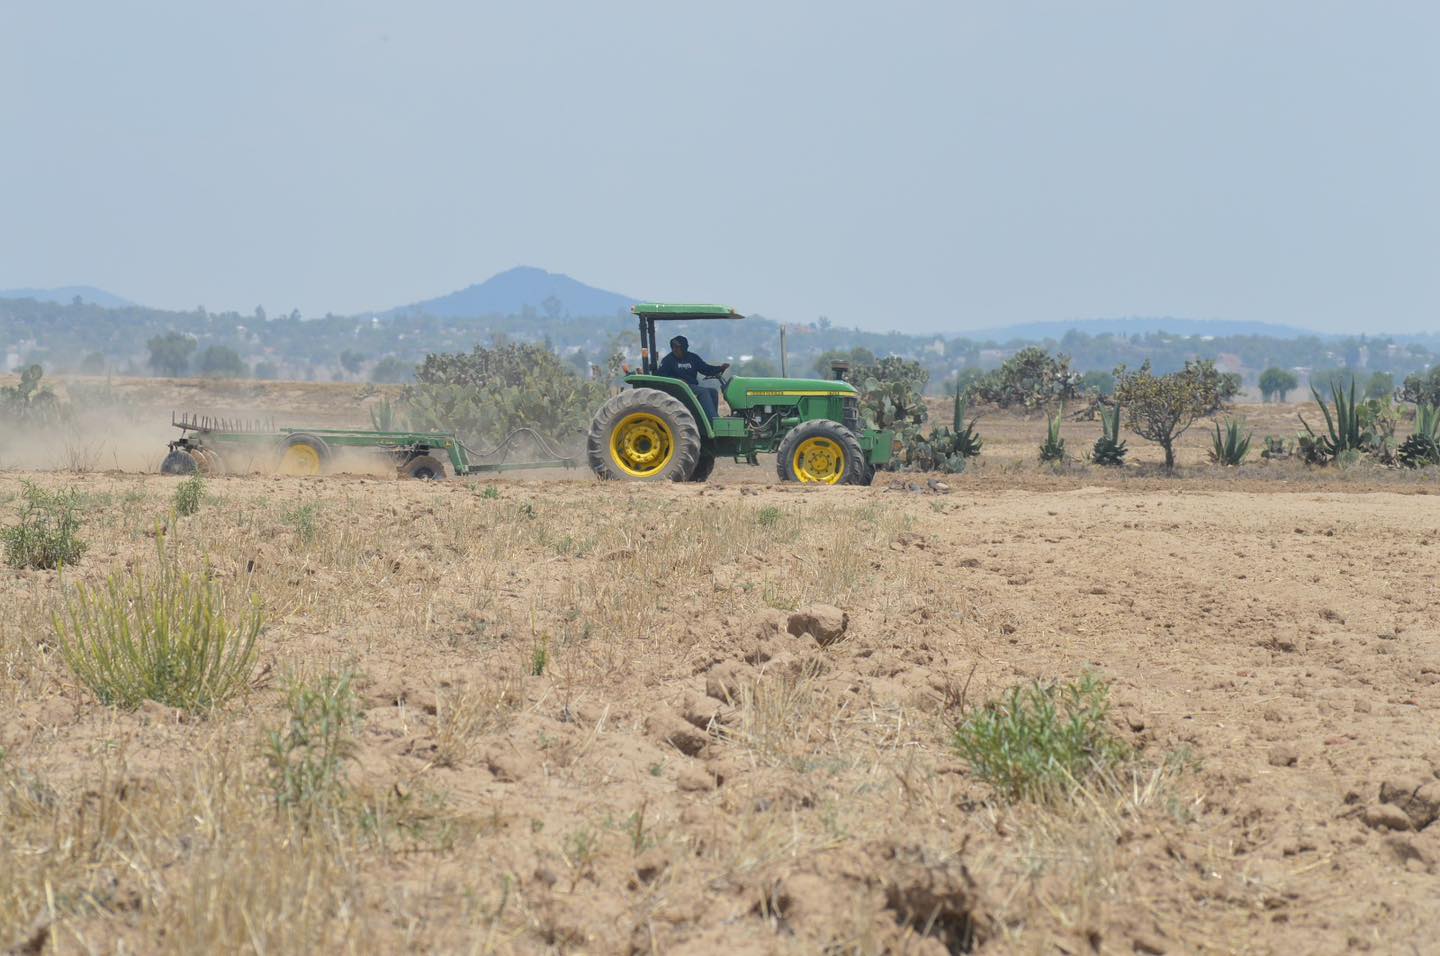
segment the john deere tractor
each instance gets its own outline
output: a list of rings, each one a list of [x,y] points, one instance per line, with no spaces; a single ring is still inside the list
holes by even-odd
[[[744,317],[726,306],[644,303],[633,307],[641,335],[641,370],[625,375],[627,389],[604,404],[595,414],[588,436],[588,460],[601,479],[706,481],[719,457],[757,465],[759,453],[777,453],[777,472],[782,481],[869,485],[876,467],[891,459],[892,433],[861,427],[858,390],[846,381],[759,377],[713,377],[730,411],[711,420],[693,389],[684,381],[658,374],[661,353],[657,349],[656,322],[740,320]]]

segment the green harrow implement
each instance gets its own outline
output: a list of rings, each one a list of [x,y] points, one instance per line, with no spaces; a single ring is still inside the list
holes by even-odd
[[[446,477],[554,467],[576,468],[575,459],[562,455],[552,443],[528,427],[516,430],[491,449],[476,453],[454,435],[442,432],[388,431],[317,428],[276,428],[273,423],[185,415],[177,420],[172,415],[172,425],[181,430],[181,437],[171,443],[160,470],[166,474],[220,474],[229,471],[269,470],[288,475],[320,475],[332,469],[338,450],[366,450],[392,459],[399,477],[436,481]],[[509,460],[522,439],[528,439],[545,458],[517,461]]]

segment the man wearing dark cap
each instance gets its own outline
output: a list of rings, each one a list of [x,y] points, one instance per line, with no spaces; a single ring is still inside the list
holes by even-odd
[[[717,366],[708,364],[699,356],[688,350],[688,339],[683,336],[676,336],[670,340],[671,351],[660,362],[659,375],[683,380],[692,388],[706,412],[712,420],[718,416],[718,398],[715,389],[700,386],[699,375],[714,376],[720,375],[730,367],[728,363]]]

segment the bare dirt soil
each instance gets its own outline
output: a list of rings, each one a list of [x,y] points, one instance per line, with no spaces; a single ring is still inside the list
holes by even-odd
[[[982,419],[986,454],[965,476],[882,475],[871,489],[779,486],[771,469],[723,465],[708,485],[642,485],[518,479],[415,483],[346,475],[307,479],[236,475],[212,479],[198,515],[168,517],[178,479],[125,471],[0,473],[0,525],[16,521],[23,481],[84,493],[88,554],[64,573],[0,569],[0,946],[27,952],[356,951],[665,953],[1226,952],[1431,952],[1440,879],[1440,520],[1435,477],[1365,469],[1316,473],[1289,462],[1224,471],[1185,457],[1180,478],[1159,474],[1155,450],[1131,439],[1140,464],[1122,472],[1032,463],[1044,422]],[[74,679],[57,650],[49,618],[75,584],[148,571],[160,536],[184,565],[206,572],[235,599],[258,595],[268,617],[254,687],[224,708],[197,717],[151,703],[129,712],[102,705]],[[956,724],[1018,683],[1073,680],[1088,672],[1110,682],[1113,731],[1136,750],[1123,772],[1053,804],[1006,804],[954,752]],[[266,755],[293,724],[293,693],[349,674],[354,702],[338,724],[338,783],[307,815],[276,803],[284,788]]]

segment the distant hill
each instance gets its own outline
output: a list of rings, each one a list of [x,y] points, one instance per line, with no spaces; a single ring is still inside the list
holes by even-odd
[[[1058,340],[1071,330],[1091,335],[1115,334],[1125,336],[1155,332],[1165,332],[1183,336],[1249,336],[1287,339],[1320,335],[1313,331],[1297,327],[1260,322],[1171,318],[1154,318],[1090,319],[1070,321],[1030,323],[959,333],[969,338],[1005,341],[1014,339],[1039,341],[1047,339]]]
[[[496,275],[483,282],[443,296],[395,308],[383,314],[387,316],[421,314],[447,318],[462,318],[519,314],[528,307],[543,316],[556,309],[556,316],[607,316],[626,311],[639,300],[589,286],[567,276],[532,267],[516,267]]]
[[[0,290],[0,299],[33,299],[37,301],[70,304],[78,296],[83,302],[108,308],[120,308],[136,304],[99,288],[87,286],[70,286],[45,289],[37,288],[27,288]]]

